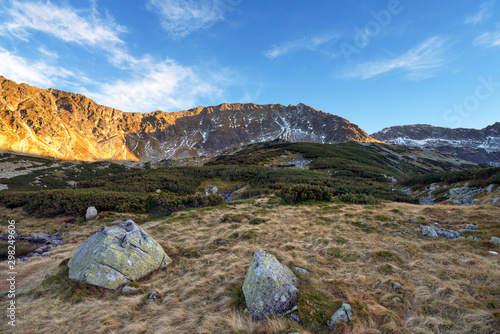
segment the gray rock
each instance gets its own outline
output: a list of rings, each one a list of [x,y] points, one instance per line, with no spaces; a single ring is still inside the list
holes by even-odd
[[[130,219],[118,225],[101,229],[86,240],[78,247],[68,263],[69,271],[69,278],[75,281],[94,285],[110,289],[115,289],[122,284],[139,279],[153,271],[168,266],[172,261],[160,245]]]
[[[439,228],[431,225],[432,226],[423,226],[421,227],[421,231],[424,236],[432,238],[439,237],[445,238],[448,239],[457,239],[461,237],[463,237],[461,233],[457,231],[451,230],[447,230],[443,228]]]
[[[157,302],[159,297],[158,296],[157,292],[155,291],[154,291],[148,296],[147,301],[147,303],[155,303]]]
[[[492,191],[494,186],[495,186],[494,184],[490,184],[486,189],[486,191],[488,194],[492,192],[490,191]]]
[[[473,236],[469,236],[469,237],[466,238],[469,239],[477,241],[480,241],[481,239],[481,238]]]
[[[403,303],[403,300],[399,297],[394,297],[392,300],[393,302],[398,303]]]
[[[470,231],[476,231],[478,230],[478,226],[472,223],[471,224],[467,224],[465,227],[465,229],[469,230]]]
[[[90,220],[95,218],[97,215],[97,211],[95,207],[88,207],[86,213],[86,217],[85,215],[86,220]]]
[[[303,268],[299,267],[294,267],[295,270],[300,273],[305,275],[309,275],[310,273],[311,272]]]
[[[386,224],[388,225],[397,225],[399,224],[395,221],[391,221]]]
[[[435,238],[438,236],[436,230],[433,226],[423,226],[422,228],[421,226],[421,231],[424,236],[431,238]]]
[[[298,281],[296,277],[290,269],[284,266],[271,254],[262,250],[256,250],[254,256],[247,273],[243,286],[243,291],[245,298],[247,307],[249,312],[255,320],[259,321],[264,319],[271,314],[276,314],[281,315],[295,306],[298,293]]]
[[[127,286],[126,286],[122,288],[122,293],[124,293],[133,292],[138,290],[138,288]]]
[[[496,237],[494,237],[492,236],[490,240],[491,241],[497,244],[500,244],[500,238]]]
[[[350,305],[346,303],[343,303],[340,309],[339,309],[333,314],[331,318],[327,323],[328,326],[330,330],[333,330],[336,324],[340,322],[342,322],[346,323],[351,320],[352,320],[352,310]]]
[[[217,194],[218,192],[218,188],[214,185],[209,185],[206,189],[206,190],[205,194],[208,195],[213,194]]]
[[[395,281],[391,281],[389,284],[396,292],[401,293],[402,293],[407,290],[404,286],[399,283]]]

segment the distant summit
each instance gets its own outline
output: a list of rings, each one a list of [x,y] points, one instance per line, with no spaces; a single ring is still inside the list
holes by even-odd
[[[234,103],[208,107],[199,107],[185,111],[173,112],[129,113],[101,105],[84,96],[53,89],[41,89],[24,84],[18,84],[0,76],[0,149],[55,157],[73,160],[136,160],[145,161],[184,157],[212,156],[253,143],[277,140],[293,142],[338,143],[352,140],[360,142],[377,142],[356,125],[340,117],[323,112],[302,104],[285,106],[278,104],[263,105]]]
[[[474,129],[460,128],[454,129],[423,124],[399,126],[388,127],[371,135],[372,137],[389,143],[413,147],[417,147],[428,150],[433,150],[441,153],[454,155],[462,159],[480,163],[485,163],[494,166],[500,166],[500,121],[480,130]]]

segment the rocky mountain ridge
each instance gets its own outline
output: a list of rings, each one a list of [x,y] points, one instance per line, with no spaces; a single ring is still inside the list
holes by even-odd
[[[484,163],[493,166],[500,166],[500,122],[498,122],[479,130],[475,129],[461,128],[452,129],[452,128],[439,127],[423,124],[396,126],[386,128],[371,135],[372,137],[382,141],[394,144],[420,148],[427,150],[433,150],[441,153],[454,155],[462,159],[472,161],[478,163]]]
[[[293,142],[302,141],[320,143],[335,143],[353,140],[361,142],[377,142],[356,125],[340,117],[323,112],[302,104],[285,106],[278,104],[263,105],[234,103],[210,107],[201,107],[179,112],[128,113],[98,104],[85,96],[53,89],[41,89],[24,84],[18,84],[0,76],[0,149],[73,160],[128,160],[155,161],[164,159],[184,157],[213,156],[227,150],[258,142],[271,141],[277,139]]]

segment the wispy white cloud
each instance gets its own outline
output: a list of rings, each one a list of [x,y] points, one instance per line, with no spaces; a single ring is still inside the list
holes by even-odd
[[[0,27],[0,35],[7,35],[21,39],[27,42],[31,40],[33,32],[41,32],[59,39],[65,42],[75,43],[83,47],[94,48],[105,51],[109,54],[112,61],[123,60],[121,56],[124,52],[125,42],[120,38],[120,34],[127,32],[125,27],[115,23],[111,17],[101,18],[94,5],[89,10],[79,11],[67,5],[60,6],[56,5],[49,1],[44,2],[34,1],[12,1],[5,11],[7,18]]]
[[[407,52],[400,56],[395,58],[386,60],[365,62],[357,65],[354,68],[350,67],[343,70],[340,77],[350,79],[368,79],[389,72],[401,72],[406,73],[406,77],[411,80],[422,80],[433,76],[433,71],[443,65],[445,61],[444,53],[445,49],[445,39],[436,36],[428,39],[419,45],[411,49]]]
[[[471,24],[475,25],[491,18],[493,14],[492,10],[495,3],[493,0],[491,0],[483,3],[480,7],[478,12],[472,15],[466,17],[465,22],[467,24]]]
[[[487,32],[483,33],[477,37],[474,41],[474,45],[476,46],[480,46],[493,47],[500,46],[500,31],[495,31],[493,32]]]
[[[131,78],[127,80],[119,80],[109,83],[101,83],[96,90],[85,92],[89,96],[99,103],[130,112],[147,112],[160,109],[166,111],[182,110],[189,106],[193,106],[200,97],[213,97],[221,94],[222,90],[211,83],[210,79],[203,79],[193,68],[182,66],[171,60],[156,62],[146,57],[137,64],[143,69],[135,71]]]
[[[47,88],[62,80],[75,76],[72,71],[56,66],[51,66],[42,61],[29,61],[0,47],[0,74],[9,79],[21,83],[21,82],[28,83],[32,85],[36,85],[40,87]]]
[[[174,38],[181,38],[186,36],[197,30],[208,28],[219,21],[224,20],[225,13],[232,10],[241,0],[149,0],[148,5],[149,9],[160,14],[162,27]]]
[[[269,58],[273,59],[277,57],[282,56],[289,53],[301,50],[310,50],[312,51],[317,50],[318,47],[331,41],[340,38],[337,34],[330,33],[311,37],[306,37],[292,41],[284,43],[280,45],[274,45],[268,50],[264,51],[264,55]]]
[[[50,64],[39,59],[28,59],[0,48],[0,74],[12,80],[44,88],[51,86],[65,86],[78,87],[78,91],[89,96],[101,104],[132,112],[146,112],[158,109],[169,111],[179,110],[195,105],[200,98],[221,96],[222,92],[221,88],[227,84],[220,73],[207,71],[196,67],[180,65],[173,60],[156,60],[147,55],[136,57],[129,52],[127,44],[121,37],[122,33],[126,32],[126,28],[115,23],[112,17],[102,19],[95,2],[91,2],[91,8],[84,10],[77,10],[67,5],[56,5],[49,1],[41,2],[13,0],[7,7],[4,3],[6,19],[0,29],[0,35],[9,36],[30,43],[33,32],[40,32],[57,38],[67,43],[76,43],[94,54],[105,54],[112,65],[120,69],[120,79],[107,78],[105,83],[95,78],[89,79],[82,73],[75,73],[57,65],[58,60],[56,52],[43,47],[37,49],[41,53],[51,57]],[[191,6],[196,6],[194,1]]]
[[[44,47],[39,47],[38,50],[40,53],[51,58],[55,58],[55,59],[59,58],[57,52],[48,50]]]

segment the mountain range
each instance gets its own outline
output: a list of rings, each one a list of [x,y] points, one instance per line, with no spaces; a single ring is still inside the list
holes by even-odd
[[[47,156],[70,160],[117,160],[158,161],[168,159],[213,156],[254,143],[278,140],[293,142],[336,143],[350,141],[365,142],[384,142],[401,145],[415,146],[457,156],[466,160],[491,164],[500,163],[500,122],[481,130],[440,128],[427,125],[413,125],[387,128],[370,136],[358,126],[341,117],[320,111],[303,104],[285,106],[278,104],[258,105],[250,103],[227,103],[216,106],[200,107],[178,112],[155,111],[150,113],[126,112],[98,104],[85,96],[54,89],[42,89],[24,84],[19,84],[0,76],[0,150]]]
[[[479,130],[475,129],[459,128],[454,129],[421,124],[389,127],[382,130],[371,135],[372,137],[385,142],[400,145],[436,151],[440,153],[449,154],[456,156],[462,159],[479,163],[483,163],[495,166],[500,166],[500,122],[498,122]]]

